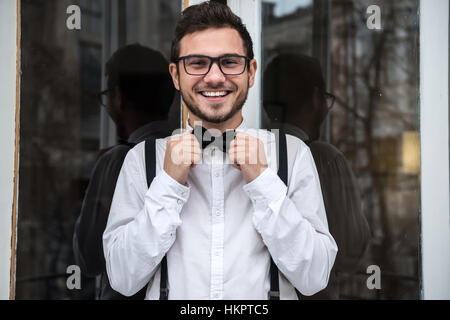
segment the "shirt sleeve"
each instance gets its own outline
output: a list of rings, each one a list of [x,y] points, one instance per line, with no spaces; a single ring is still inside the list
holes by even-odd
[[[175,241],[177,227],[181,224],[180,213],[182,208],[189,196],[190,187],[184,186],[175,181],[163,169],[158,173],[147,190],[144,169],[139,165],[138,154],[134,148],[130,151],[124,161],[117,183],[106,228],[103,237],[103,242],[107,273],[113,289],[126,296],[131,296],[144,287],[150,280],[154,274],[160,262]]]
[[[296,152],[290,174],[289,189],[272,169],[268,168],[257,178],[244,186],[244,190],[250,198],[253,204],[253,222],[256,229],[260,234],[280,272],[304,295],[312,295],[326,288],[328,281],[337,253],[337,244],[329,232],[318,175],[310,150],[303,144],[298,144],[297,151],[290,148],[288,152]]]

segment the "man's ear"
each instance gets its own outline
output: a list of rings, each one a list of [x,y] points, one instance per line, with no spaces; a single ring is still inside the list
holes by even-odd
[[[178,90],[180,90],[179,81],[179,76],[178,71],[177,64],[173,63],[170,63],[169,66],[169,72],[172,78],[173,83],[175,88]]]
[[[252,59],[249,63],[249,70],[248,68],[249,76],[249,88],[250,88],[254,85],[254,81],[257,68],[257,63],[255,59]]]

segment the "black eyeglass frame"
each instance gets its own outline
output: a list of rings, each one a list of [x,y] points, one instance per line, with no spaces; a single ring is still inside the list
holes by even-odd
[[[325,91],[324,96],[326,102],[328,98],[331,99],[331,104],[328,106],[327,104],[328,110],[331,110],[334,105],[336,98],[337,97],[332,94],[328,92],[326,92]]]
[[[212,57],[204,55],[191,55],[183,56],[178,58],[173,62],[177,63],[182,60],[183,60],[183,64],[185,72],[190,75],[195,76],[204,76],[208,74],[214,62],[217,62],[217,64],[219,68],[224,75],[234,76],[243,74],[248,66],[249,61],[252,61],[249,57],[236,54],[227,54],[217,57]],[[232,74],[224,72],[220,63],[220,60],[224,58],[230,58],[228,57],[233,57],[244,58],[245,60],[245,64],[241,73],[233,73]],[[211,61],[210,62],[208,69],[205,73],[199,74],[193,74],[188,72],[186,67],[186,63],[185,61],[189,58],[207,58]]]

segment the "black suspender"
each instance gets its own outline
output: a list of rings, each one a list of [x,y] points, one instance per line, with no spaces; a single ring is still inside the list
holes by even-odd
[[[145,152],[146,172],[147,184],[149,188],[156,174],[156,146],[154,137],[146,140],[145,145]],[[165,255],[161,262],[161,269],[160,292],[160,300],[168,300],[167,275],[167,260]]]
[[[153,180],[156,174],[156,151],[155,147],[156,147],[154,138],[151,138],[146,140],[145,145],[145,154],[146,172],[147,186],[150,187],[151,183]]]
[[[155,139],[151,138],[146,140],[145,145],[145,154],[146,172],[147,184],[149,188],[155,176],[156,172],[156,150]],[[278,153],[278,175],[283,182],[287,185],[287,148],[285,133],[281,132],[276,138]],[[270,273],[270,290],[269,294],[270,300],[280,300],[278,269],[272,258],[271,260]],[[168,300],[167,273],[167,259],[165,255],[161,261],[160,300]]]
[[[287,163],[287,149],[286,136],[282,130],[278,134],[275,132],[275,139],[277,144],[278,166],[278,175],[287,187],[288,168]],[[270,274],[270,289],[269,296],[270,300],[279,300],[280,298],[279,286],[278,269],[272,258],[271,257]]]
[[[278,168],[278,175],[280,178],[285,184],[287,186],[288,169],[287,162],[287,147],[286,136],[284,132],[280,131],[279,136],[279,144],[278,149],[279,147],[278,154],[279,159]]]

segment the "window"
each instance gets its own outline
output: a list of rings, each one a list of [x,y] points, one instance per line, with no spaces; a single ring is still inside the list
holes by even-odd
[[[439,193],[435,188],[422,189],[421,171],[426,169],[421,157],[430,156],[421,147],[425,123],[429,134],[431,125],[419,117],[430,110],[430,104],[419,106],[419,89],[425,73],[419,74],[419,54],[427,48],[419,47],[419,21],[425,1],[413,0],[264,0],[252,1],[220,0],[228,3],[254,33],[255,56],[260,57],[258,78],[245,107],[253,122],[265,128],[282,128],[304,140],[310,147],[318,168],[330,229],[338,242],[340,250],[328,289],[313,298],[346,299],[421,299],[423,262],[422,237],[431,235],[422,231],[424,213],[437,209],[424,206],[423,195],[426,191]],[[105,62],[122,46],[137,43],[158,50],[168,59],[177,15],[184,4],[202,1],[159,0],[75,1],[48,0],[44,1],[21,0],[20,142],[16,266],[16,299],[94,299],[98,294],[100,280],[82,275],[81,290],[68,290],[67,285],[67,267],[75,264],[72,245],[74,225],[79,214],[92,171],[99,156],[99,151],[117,144],[119,139],[114,123],[98,102],[97,92],[106,89]],[[318,69],[309,69],[306,79],[293,68],[273,67],[276,62],[293,67],[298,59],[311,59],[309,66],[319,64],[324,86],[312,85],[312,76]],[[66,25],[66,7],[74,3],[79,4],[82,14],[82,30],[67,30]],[[169,122],[172,127],[180,126],[180,97],[176,96],[170,109]],[[314,128],[303,127],[304,117],[314,124]],[[438,259],[434,253],[426,262],[430,266]],[[428,134],[425,141],[436,141],[436,136]],[[448,217],[436,221],[448,225]],[[287,110],[288,106],[299,107],[294,112]],[[441,208],[448,216],[448,205]],[[341,224],[338,217],[343,217],[347,223]],[[444,113],[439,108],[436,118]],[[296,89],[283,91],[293,85]]]
[[[329,287],[316,297],[350,299],[418,299],[420,290],[419,279],[419,211],[420,207],[419,92],[418,0],[391,1],[262,1],[263,87],[262,94],[265,111],[262,124],[267,127],[283,127],[286,131],[307,141],[315,159],[321,181],[330,229],[340,248]],[[367,7],[375,4],[381,13],[381,30],[369,29]],[[320,109],[322,90],[336,97],[331,109],[324,111]],[[379,270],[382,280],[378,289],[369,277],[374,274],[374,270]],[[320,71],[316,64],[321,66],[323,87],[318,75]],[[314,87],[320,89],[315,100]],[[330,108],[324,97],[323,104]],[[364,251],[363,242],[368,245]]]
[[[99,282],[82,274],[81,290],[69,290],[66,283],[68,266],[75,265],[72,246],[72,241],[75,221],[80,213],[85,192],[100,149],[117,143],[116,131],[105,126],[103,119],[110,121],[104,109],[99,105],[97,93],[105,88],[104,64],[118,48],[128,44],[139,43],[159,51],[168,59],[176,17],[181,8],[180,1],[122,1],[114,2],[95,0],[70,2],[57,0],[36,1],[21,0],[22,37],[21,44],[22,74],[21,78],[20,139],[20,174],[16,268],[16,299],[94,299],[98,292]],[[81,12],[81,30],[67,30],[66,25],[66,8],[73,3],[79,5]],[[180,120],[179,97],[174,101],[170,114],[170,122],[178,125]]]

